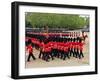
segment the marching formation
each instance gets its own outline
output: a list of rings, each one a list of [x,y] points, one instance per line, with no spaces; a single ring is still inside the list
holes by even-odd
[[[34,47],[40,51],[40,53],[38,57],[40,58],[38,59],[43,59],[44,61],[49,62],[51,58],[53,60],[56,58],[62,59],[63,60],[70,59],[70,57],[80,58],[78,59],[84,58],[83,49],[83,48],[85,44],[79,36],[69,37],[68,35],[64,37],[57,36],[53,36],[53,34],[50,38],[50,34],[47,38],[45,37],[44,41],[43,39],[41,40],[42,37],[40,37],[40,39],[37,38],[33,36],[30,36],[26,37],[26,48],[29,52],[28,58],[27,61],[30,61],[30,57],[32,57],[35,61],[36,59],[36,58],[33,53],[34,49],[33,51],[33,47]]]

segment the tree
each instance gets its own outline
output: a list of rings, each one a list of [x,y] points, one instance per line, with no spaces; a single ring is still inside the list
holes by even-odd
[[[62,14],[48,13],[36,13],[28,12],[25,16],[26,22],[26,26],[30,26],[31,25],[33,27],[43,28],[44,26],[48,26],[50,28],[61,28],[76,29],[83,28],[84,26],[89,25],[89,18],[85,19],[86,18],[79,16],[81,15],[71,14]]]

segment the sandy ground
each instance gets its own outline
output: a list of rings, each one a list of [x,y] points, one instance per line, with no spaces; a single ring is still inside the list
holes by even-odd
[[[34,49],[34,54],[36,58],[36,60],[34,60],[31,58],[30,62],[27,62],[27,61],[26,62],[25,67],[28,68],[37,68],[41,67],[39,68],[44,67],[56,67],[60,66],[58,67],[65,66],[79,66],[83,65],[81,66],[85,65],[89,65],[89,37],[88,37],[85,42],[84,49],[83,54],[84,52],[84,58],[80,59],[73,57],[72,57],[69,59],[64,60],[56,58],[53,60],[49,60],[51,61],[47,62],[43,60],[38,58],[39,52],[38,50]],[[26,59],[27,60],[27,56],[26,54]],[[88,36],[89,36],[89,35],[88,34]]]

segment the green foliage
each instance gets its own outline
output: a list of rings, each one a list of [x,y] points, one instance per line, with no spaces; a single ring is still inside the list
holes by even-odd
[[[80,15],[68,14],[62,14],[48,13],[33,13],[30,12],[26,13],[25,17],[26,23],[26,27],[30,26],[29,25],[29,22],[32,27],[36,27],[41,28],[47,26],[50,28],[62,28],[75,29],[82,28],[87,25],[89,24],[89,19],[85,19],[85,17],[81,17]]]

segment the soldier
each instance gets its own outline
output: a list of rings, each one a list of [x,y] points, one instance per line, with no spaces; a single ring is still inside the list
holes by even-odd
[[[32,57],[34,61],[35,60],[36,60],[35,56],[33,54],[33,50],[32,43],[30,43],[27,47],[27,51],[28,49],[29,53],[27,61],[29,62],[30,61],[30,57]]]
[[[58,42],[57,49],[57,56],[58,58],[62,55],[61,54],[60,48],[61,50],[60,42]]]
[[[76,57],[77,56],[76,49],[76,38],[73,38],[72,44],[73,48],[73,57]]]
[[[49,62],[50,57],[51,55],[52,59],[53,61],[53,56],[51,54],[51,48],[49,47],[45,47],[44,50],[44,60],[48,62]]]
[[[73,47],[71,39],[70,39],[68,43],[69,47],[69,53],[71,57],[73,53]]]
[[[54,44],[52,50],[54,58],[55,57],[56,57],[58,52],[57,47],[57,42],[52,43]]]
[[[64,49],[64,55],[63,60],[67,59],[66,58],[67,56],[69,60],[70,57],[68,53],[68,46],[65,46]]]
[[[41,42],[40,47],[40,52],[39,57],[40,59],[43,55],[43,54],[44,42]]]
[[[49,55],[52,59],[53,61],[54,59],[53,54],[52,54],[53,42],[50,42],[46,44],[47,51]]]
[[[75,46],[76,52],[76,58],[79,58],[79,43],[77,42]]]
[[[79,52],[80,50],[79,59],[80,59],[84,57],[83,52],[83,47],[84,43],[80,42],[79,43]]]
[[[64,47],[62,46],[60,47],[61,59],[63,59],[64,53]]]

